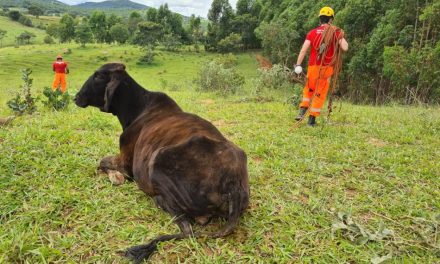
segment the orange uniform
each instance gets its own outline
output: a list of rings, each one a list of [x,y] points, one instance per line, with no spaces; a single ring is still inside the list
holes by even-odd
[[[326,99],[330,83],[330,79],[333,74],[333,65],[329,65],[334,55],[335,47],[333,46],[329,47],[326,54],[319,54],[321,40],[323,31],[327,25],[322,25],[308,32],[306,39],[311,42],[311,49],[308,67],[307,77],[307,81],[303,91],[303,98],[300,107],[303,108],[309,108],[311,115],[316,117],[320,115],[321,111]],[[336,31],[336,36],[338,39],[342,37],[341,33]]]
[[[53,70],[55,73],[55,77],[52,86],[52,90],[54,91],[60,87],[61,87],[61,91],[62,93],[66,92],[67,87],[66,74],[68,70],[67,68],[67,64],[66,62],[57,60],[53,64]]]

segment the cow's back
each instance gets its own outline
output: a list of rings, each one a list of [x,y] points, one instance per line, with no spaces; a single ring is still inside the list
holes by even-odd
[[[154,195],[154,191],[151,189],[147,167],[155,151],[166,147],[179,145],[188,141],[193,137],[205,137],[216,141],[223,142],[227,141],[217,128],[207,121],[195,115],[182,112],[158,112],[160,113],[147,114],[137,120],[135,125],[137,130],[141,126],[133,151],[133,173],[134,179],[142,190],[151,195]]]

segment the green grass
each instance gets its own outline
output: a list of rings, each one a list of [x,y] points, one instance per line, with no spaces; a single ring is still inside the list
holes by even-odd
[[[372,258],[392,253],[391,263],[439,263],[438,234],[440,198],[439,168],[440,146],[440,112],[438,107],[358,106],[339,102],[330,122],[319,119],[320,127],[312,128],[303,125],[289,132],[296,110],[285,102],[290,93],[274,92],[275,101],[260,104],[248,99],[257,72],[253,54],[239,54],[239,70],[246,76],[247,84],[241,93],[226,98],[210,93],[199,93],[194,90],[192,81],[202,63],[217,56],[212,54],[176,53],[162,52],[153,66],[137,66],[136,61],[139,51],[130,47],[92,46],[82,49],[75,45],[67,46],[56,45],[0,49],[0,100],[0,115],[10,114],[3,103],[11,97],[21,84],[19,68],[30,67],[34,70],[34,90],[37,95],[52,81],[51,62],[57,53],[70,46],[72,54],[64,56],[70,64],[69,89],[73,94],[94,70],[104,62],[96,58],[106,56],[108,61],[124,61],[130,74],[143,86],[152,90],[165,90],[186,110],[197,114],[215,123],[225,135],[248,153],[251,193],[251,203],[234,234],[224,239],[194,239],[160,244],[160,251],[151,258],[153,263],[369,263]],[[132,183],[114,188],[104,176],[96,174],[95,169],[101,157],[118,152],[118,139],[121,129],[115,117],[90,108],[81,109],[71,105],[67,112],[52,112],[39,105],[39,114],[17,118],[11,126],[0,128],[0,263],[127,263],[116,251],[146,242],[158,235],[178,232],[170,216],[162,211]],[[381,223],[395,232],[392,238],[360,245],[353,243],[341,232],[332,233],[331,228],[337,212],[349,212],[357,223],[372,231],[378,230]],[[220,224],[216,222],[208,230]]]
[[[11,21],[8,17],[0,16],[0,29],[6,30],[7,31],[6,36],[2,39],[3,47],[10,46],[14,46],[15,44],[15,38],[21,34],[22,33],[26,31],[33,33],[37,36],[36,37],[32,39],[32,43],[37,44],[42,44],[45,36],[45,31],[35,28],[31,27],[27,27],[17,22]],[[0,50],[0,55],[2,52],[2,50]]]

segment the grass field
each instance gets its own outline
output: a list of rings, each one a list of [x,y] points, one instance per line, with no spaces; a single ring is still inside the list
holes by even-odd
[[[140,51],[130,47],[92,45],[83,49],[76,45],[66,46],[54,45],[0,49],[0,117],[10,114],[4,103],[14,95],[21,83],[19,69],[29,67],[33,69],[34,92],[39,95],[44,86],[49,86],[52,79],[51,62],[56,54],[67,48],[73,51],[64,57],[70,63],[69,88],[72,95],[97,67],[107,61],[124,61],[129,72],[141,85],[152,90],[165,90],[187,111],[195,113],[213,122],[226,136],[245,150],[248,154],[251,191],[250,205],[234,234],[224,239],[193,239],[161,244],[159,252],[150,259],[153,263],[369,263],[377,257],[390,256],[388,263],[439,263],[440,176],[440,112],[438,107],[360,106],[337,102],[337,108],[330,121],[319,119],[320,126],[313,128],[303,125],[289,132],[296,110],[285,102],[291,92],[274,92],[274,101],[258,103],[251,99],[252,79],[257,76],[254,54],[239,54],[238,70],[246,76],[247,86],[236,95],[227,97],[197,92],[191,82],[202,64],[217,55],[184,52],[178,53],[162,52],[153,66],[138,66],[135,61]],[[94,109],[79,109],[72,104],[66,112],[53,112],[40,105],[37,115],[18,117],[11,126],[0,128],[0,263],[128,263],[117,252],[131,246],[144,243],[158,235],[178,232],[170,216],[162,211],[132,183],[114,188],[105,176],[95,174],[97,163],[103,156],[117,153],[120,128],[117,118]],[[338,213],[349,213],[353,222],[345,221],[351,231],[336,221]],[[207,229],[218,227],[218,220]],[[332,232],[332,225],[343,230]]]
[[[2,43],[3,47],[10,46],[14,46],[15,44],[15,38],[21,34],[22,33],[26,31],[30,32],[36,35],[36,37],[32,39],[32,43],[38,44],[42,44],[44,38],[46,34],[45,34],[44,30],[39,29],[30,27],[27,27],[17,22],[15,22],[11,21],[8,17],[0,16],[0,29],[6,30],[7,32],[5,37],[3,38]],[[2,51],[0,51],[1,55]]]

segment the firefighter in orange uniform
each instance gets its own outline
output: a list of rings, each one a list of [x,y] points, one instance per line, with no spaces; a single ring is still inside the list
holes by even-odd
[[[55,77],[52,86],[52,90],[54,91],[60,87],[61,93],[65,93],[67,89],[67,83],[66,76],[69,72],[68,66],[66,62],[64,62],[62,56],[58,55],[55,62],[53,64],[53,70],[55,73]]]
[[[344,37],[342,31],[336,31],[335,33],[339,47],[334,47],[335,45],[328,47],[322,47],[321,41],[323,32],[332,22],[334,18],[334,12],[332,8],[328,7],[325,7],[320,10],[319,18],[320,22],[320,26],[312,30],[308,33],[297,60],[295,67],[295,72],[299,74],[303,71],[301,65],[309,48],[312,46],[309,59],[307,77],[307,81],[303,91],[303,98],[300,107],[299,115],[295,119],[300,122],[304,117],[308,109],[310,113],[308,123],[311,127],[316,125],[316,119],[319,115],[326,99],[330,83],[330,80],[333,74],[333,66],[331,62],[335,53],[335,48],[341,48],[344,52],[348,50],[348,44]],[[326,54],[319,53],[325,48]]]

